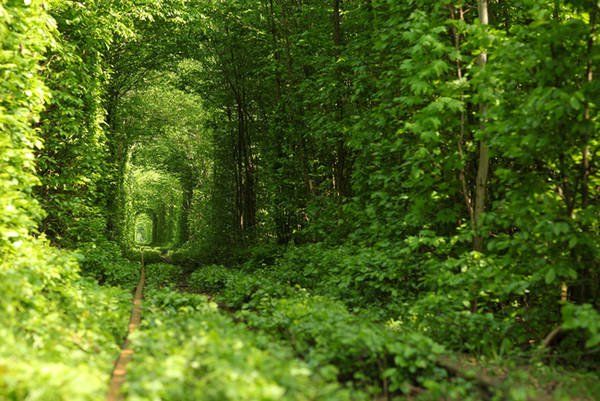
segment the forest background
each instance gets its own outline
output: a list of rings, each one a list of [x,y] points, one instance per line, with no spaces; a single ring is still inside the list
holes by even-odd
[[[43,382],[37,400],[61,399],[100,391],[122,332],[130,289],[137,280],[137,266],[122,256],[133,256],[142,239],[166,260],[217,275],[235,273],[247,278],[268,276],[270,281],[298,287],[339,302],[353,314],[398,327],[419,337],[408,348],[430,347],[430,341],[456,353],[587,370],[596,370],[600,331],[600,194],[598,116],[599,83],[595,75],[599,56],[597,21],[600,5],[596,0],[330,0],[113,0],[1,0],[0,5],[0,292],[0,397],[19,400]],[[427,387],[424,379],[402,378],[389,392],[410,392],[407,382]],[[76,385],[82,376],[90,384],[83,390]]]

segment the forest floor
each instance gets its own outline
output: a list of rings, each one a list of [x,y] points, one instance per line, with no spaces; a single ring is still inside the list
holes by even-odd
[[[127,337],[114,368],[106,401],[161,399],[166,400],[211,400],[215,399],[264,400],[319,400],[334,401],[459,399],[464,400],[568,400],[589,401],[596,400],[598,387],[591,376],[568,374],[557,377],[558,371],[542,371],[532,364],[489,363],[470,356],[449,353],[428,355],[428,360],[414,359],[412,355],[425,351],[405,344],[407,356],[404,375],[408,377],[402,387],[393,387],[391,380],[379,381],[379,372],[366,362],[365,347],[360,338],[347,331],[363,334],[371,328],[376,336],[387,330],[383,326],[359,325],[360,317],[337,310],[323,316],[323,310],[310,310],[310,299],[306,298],[304,316],[297,315],[297,307],[277,311],[271,316],[267,310],[252,310],[253,306],[234,307],[217,293],[206,291],[195,275],[186,268],[168,263],[154,263],[142,268],[135,292]],[[437,385],[414,379],[418,374],[431,376],[431,381],[439,381]],[[316,304],[327,308],[330,301],[318,297]],[[345,334],[338,324],[347,319],[349,324]],[[375,355],[377,363],[390,358]],[[334,367],[331,373],[317,365]],[[354,356],[353,346],[362,350]],[[283,326],[277,320],[285,314]],[[236,287],[235,293],[243,293],[244,289]],[[209,281],[219,276],[209,273]],[[289,298],[282,303],[291,305]]]
[[[111,375],[106,401],[119,401],[123,399],[122,392],[122,387],[126,380],[127,366],[131,362],[134,352],[131,346],[130,337],[140,325],[142,317],[142,306],[143,292],[145,284],[145,270],[142,259],[139,281],[136,288],[132,303],[132,308],[130,320],[128,326],[127,335],[120,354],[115,362],[114,368]]]

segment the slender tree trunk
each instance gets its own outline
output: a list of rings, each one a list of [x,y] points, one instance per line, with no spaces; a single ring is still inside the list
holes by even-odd
[[[235,199],[235,213],[233,213],[233,226],[236,239],[238,235],[243,229],[242,193],[241,193],[242,183],[240,161],[241,160],[238,135],[236,135],[234,124],[234,120],[232,107],[227,106],[227,110],[228,124],[231,130],[231,142],[232,166],[234,169],[234,175],[235,183],[234,181]]]
[[[275,111],[274,122],[276,129],[273,140],[275,159],[273,163],[273,170],[277,171],[274,184],[275,188],[275,196],[274,217],[277,242],[283,245],[289,241],[290,230],[286,223],[287,215],[286,201],[280,172],[283,167],[284,153],[282,141],[282,136],[285,135],[285,130],[281,128],[287,124],[287,112],[285,102],[282,102],[282,79],[279,67],[281,66],[281,52],[279,48],[279,39],[277,26],[275,20],[275,13],[273,0],[269,0],[269,13],[274,57],[276,65],[275,72]],[[284,15],[285,22],[285,11],[281,10]],[[289,51],[286,52],[289,59]],[[288,41],[286,39],[286,50]]]
[[[597,302],[598,296],[598,263],[589,255],[579,253],[577,258],[579,264],[585,266],[583,270],[580,274],[580,279],[575,291],[574,298],[580,302],[589,302],[593,303]],[[592,121],[590,102],[586,99],[584,110],[584,119],[588,126],[586,127],[587,131],[584,137],[584,143],[582,151],[581,172],[582,179],[581,186],[581,206],[583,210],[588,207],[590,203],[589,184],[590,186],[590,175],[592,167],[589,142],[592,140],[594,133],[594,125]],[[589,30],[590,30],[587,42],[587,56],[585,78],[585,83],[590,86],[593,81],[593,65],[594,37],[596,30],[598,7],[594,4],[590,11]]]
[[[349,156],[344,137],[342,132],[337,132],[336,155],[333,168],[334,172],[334,190],[338,196],[350,196],[349,171]],[[333,14],[332,16],[334,49],[336,60],[340,58],[343,42],[341,24],[341,0],[333,0]],[[336,77],[339,93],[336,94],[336,105],[335,105],[338,123],[341,123],[344,116],[344,101],[342,93],[344,84],[341,68],[338,66],[336,69]]]
[[[584,119],[589,125],[590,134],[586,134],[584,146],[582,153],[582,207],[584,208],[589,205],[589,188],[590,166],[590,154],[589,141],[593,134],[593,123],[591,122],[590,103],[586,101],[584,113]],[[597,7],[593,5],[593,8],[590,12],[590,33],[588,38],[587,49],[586,78],[586,82],[590,84],[593,82],[593,58],[594,36],[596,31]]]
[[[483,252],[484,248],[484,238],[481,229],[481,220],[485,211],[488,175],[490,162],[489,149],[486,138],[482,137],[479,142],[479,158],[478,162],[475,189],[474,222],[474,234],[473,249],[479,252]],[[486,26],[489,25],[488,0],[478,0],[479,12],[479,19],[482,25]],[[486,127],[487,111],[487,106],[483,103],[480,107],[481,129],[483,136]],[[485,51],[480,54],[479,63],[483,69],[487,63],[487,52]]]
[[[243,112],[240,99],[237,99],[237,123],[238,121],[236,148],[236,167],[238,178],[238,186],[237,190],[238,198],[239,226],[240,231],[243,232],[246,227],[246,218],[245,213],[246,209],[245,194],[244,170],[243,139]]]
[[[244,95],[237,98],[238,106],[238,146],[240,159],[239,164],[242,175],[241,181],[242,183],[242,188],[241,192],[242,196],[242,211],[241,226],[243,231],[247,231],[256,225],[256,201],[255,186],[254,167],[250,144],[248,120],[246,117],[244,106]]]
[[[466,132],[466,110],[463,109],[460,114],[460,118],[459,137],[457,142],[458,154],[462,164],[459,170],[459,180],[461,185],[461,189],[471,224],[471,227],[475,227],[474,212],[473,208],[472,193],[467,182],[464,163],[467,163],[464,153],[463,145]],[[451,19],[454,20],[464,21],[464,11],[461,4],[458,6],[458,10],[456,10],[454,5],[449,5]],[[454,45],[457,53],[460,53],[461,41],[460,32],[453,26],[452,31],[454,39]],[[462,81],[463,78],[463,67],[460,59],[456,59],[456,64],[457,78]],[[465,106],[465,97],[461,90],[460,98],[464,109]]]
[[[180,236],[179,240],[181,244],[189,240],[190,235],[189,222],[189,217],[193,200],[194,188],[193,178],[187,177],[184,182],[183,189],[183,201],[181,213],[180,228]]]
[[[332,14],[333,22],[333,35],[334,45],[337,47],[341,46],[342,42],[341,27],[341,9],[340,11],[341,0],[333,0],[333,16]]]
[[[271,31],[272,36],[274,51],[274,57],[277,65],[275,72],[275,99],[278,107],[281,100],[281,93],[282,83],[281,74],[278,67],[281,62],[281,53],[279,49],[279,43],[276,25],[275,18],[275,14],[274,9],[273,0],[269,0],[269,8]]]

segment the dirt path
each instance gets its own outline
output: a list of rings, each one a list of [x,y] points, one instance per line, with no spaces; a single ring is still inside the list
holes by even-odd
[[[130,346],[130,342],[129,338],[139,325],[141,321],[141,309],[145,279],[145,270],[142,258],[140,279],[137,285],[133,302],[133,306],[128,329],[128,334],[119,356],[116,361],[112,374],[106,399],[106,401],[119,401],[123,399],[121,392],[121,388],[126,379],[127,364],[131,361],[133,354],[133,350]]]

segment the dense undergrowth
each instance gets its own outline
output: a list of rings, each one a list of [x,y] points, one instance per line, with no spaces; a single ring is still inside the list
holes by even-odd
[[[89,22],[98,16],[90,7],[84,18],[74,21],[71,3],[33,1],[0,1],[0,295],[0,399],[10,401],[96,401],[104,396],[112,364],[125,334],[130,302],[130,269],[119,253],[99,243],[84,245],[80,248],[103,248],[104,255],[98,260],[93,252],[74,252],[76,240],[93,242],[104,223],[98,215],[98,196],[89,195],[87,205],[75,195],[98,188],[92,181],[99,178],[98,165],[102,147],[100,93],[92,88],[94,79],[101,80],[96,45],[105,46],[115,32],[102,37],[85,35],[88,47],[85,56],[75,43],[82,37],[75,33],[95,31]],[[91,270],[106,272],[110,284],[124,287],[100,286]],[[63,164],[58,175],[55,163],[68,159],[70,164]],[[66,220],[72,224],[68,231],[59,226]],[[60,231],[45,230],[52,221]],[[41,231],[46,231],[52,242],[46,239]],[[91,153],[81,152],[80,144]],[[88,266],[90,274],[81,274]]]
[[[114,357],[124,337],[131,292],[140,275],[137,261],[185,263],[185,270],[165,264],[150,265],[147,319],[134,340],[137,354],[127,392],[132,400],[231,399],[341,400],[398,397],[525,400],[548,395],[558,399],[595,398],[600,341],[600,207],[598,79],[600,5],[594,0],[291,0],[0,0],[0,400],[83,401],[100,399]],[[488,368],[502,383],[483,383],[472,371]],[[176,293],[189,288],[212,297]]]
[[[0,271],[0,339],[0,399],[8,401],[95,401],[103,398],[112,366],[125,336],[131,301],[130,280],[111,279],[111,284],[123,286],[100,286],[94,278],[80,275],[79,261],[85,265],[82,256],[53,248],[43,240],[31,241],[24,244],[7,259],[2,260]],[[113,263],[104,267],[125,276],[131,273],[128,261],[113,262],[119,255],[111,253]]]
[[[443,349],[428,339],[413,332],[395,332],[373,322],[367,316],[357,316],[350,313],[343,303],[326,296],[315,296],[300,288],[289,287],[262,276],[249,277],[228,273],[215,267],[202,269],[192,275],[191,284],[201,290],[215,289],[214,273],[219,274],[223,278],[221,293],[216,299],[230,308],[241,311],[235,315],[251,327],[267,332],[290,344],[298,356],[302,356],[313,366],[328,365],[335,366],[339,380],[343,382],[351,382],[376,394],[386,391],[395,393],[401,390],[409,393],[413,383],[421,385],[424,378],[434,380],[440,377],[440,372],[435,370],[435,360]]]
[[[594,373],[583,370],[579,373],[566,371],[540,362],[523,371],[520,367],[521,355],[508,353],[476,359],[464,358],[448,363],[448,356],[455,357],[452,347],[457,349],[455,335],[451,325],[446,333],[438,332],[436,342],[431,332],[409,320],[396,319],[382,320],[380,313],[367,309],[353,309],[346,295],[339,299],[339,292],[335,289],[327,294],[317,282],[310,281],[311,285],[303,286],[290,280],[290,276],[299,273],[281,264],[277,269],[257,269],[247,265],[241,271],[215,265],[201,267],[192,274],[189,281],[192,290],[212,294],[215,301],[249,327],[286,343],[311,366],[334,368],[339,381],[361,389],[373,395],[384,395],[392,398],[410,395],[425,399],[499,399],[520,400],[550,397],[557,400],[570,399],[576,394],[583,399],[593,400],[598,390],[597,377]],[[482,339],[484,343],[496,338],[497,333],[486,333],[487,327],[483,327],[476,335],[491,337]],[[487,371],[496,377],[487,381]]]
[[[523,400],[551,399],[568,400],[576,396],[582,400],[593,400],[598,389],[595,374],[569,372],[539,364],[521,370],[516,359],[477,360],[448,358],[448,349],[402,322],[374,319],[362,311],[351,312],[345,303],[335,299],[335,295],[315,295],[309,289],[294,285],[268,271],[255,270],[252,274],[215,265],[199,267],[189,278],[182,267],[166,264],[147,265],[148,277],[144,323],[133,339],[135,354],[126,392],[130,400],[311,400],[419,399],[486,400],[490,399]]]
[[[364,394],[343,389],[336,381],[334,372],[311,365],[294,357],[292,349],[284,343],[273,342],[272,338],[261,332],[253,331],[219,311],[216,304],[203,295],[177,293],[173,291],[181,275],[180,269],[170,265],[154,264],[147,267],[148,282],[145,298],[145,317],[143,325],[133,338],[135,355],[127,389],[127,399],[132,401],[151,400],[177,401],[196,400],[246,400],[250,401],[285,400],[323,400],[338,401],[367,399]]]
[[[545,281],[536,275],[519,276],[505,271],[491,261],[476,254],[461,258],[437,258],[434,250],[423,255],[419,250],[428,239],[422,236],[408,238],[394,246],[388,243],[367,248],[351,242],[340,245],[322,243],[288,247],[262,246],[245,253],[239,274],[248,276],[247,280],[255,280],[256,274],[269,276],[277,282],[308,289],[314,294],[327,296],[342,301],[353,313],[361,313],[380,321],[396,321],[428,336],[455,351],[491,356],[534,354],[538,351],[554,354],[550,358],[572,365],[593,367],[600,337],[597,311],[590,306],[559,305],[549,301],[547,305],[542,302],[537,294],[545,288]],[[564,323],[560,341],[553,350],[543,349],[542,343],[546,335],[553,330],[553,317],[562,314]]]

